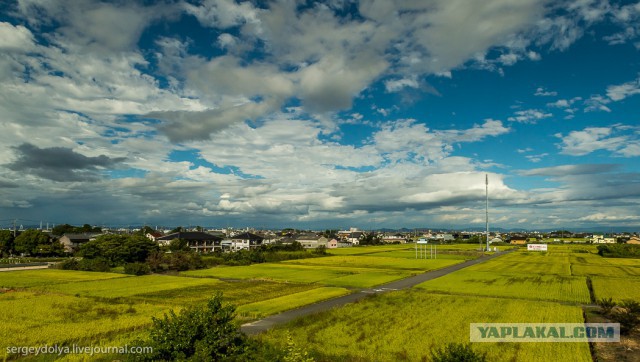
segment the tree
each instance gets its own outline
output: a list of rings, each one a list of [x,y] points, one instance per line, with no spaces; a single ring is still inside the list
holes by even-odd
[[[108,234],[99,236],[94,240],[90,241],[81,246],[78,254],[89,259],[100,258],[104,258],[112,265],[116,265],[125,263],[144,262],[153,251],[160,249],[156,243],[141,235],[124,235]]]
[[[153,353],[141,357],[147,360],[190,360],[203,361],[208,360],[213,361],[236,358],[241,361],[240,356],[246,352],[249,342],[247,336],[234,324],[235,312],[235,306],[222,303],[222,293],[217,293],[203,306],[192,307],[184,310],[178,315],[172,310],[162,318],[153,318],[153,325],[150,332],[150,339],[146,344],[153,348]]]
[[[51,247],[50,239],[48,235],[40,231],[41,230],[32,229],[21,232],[15,239],[14,244],[15,249],[17,252],[32,255],[42,254],[39,250],[40,246],[47,247],[47,246]]]
[[[179,226],[170,231],[170,233],[174,233],[183,232],[184,230],[185,229],[181,226]]]
[[[0,255],[5,254],[10,254],[13,252],[14,244],[14,240],[12,232],[9,230],[0,230]]]
[[[168,247],[170,251],[174,252],[177,251],[190,251],[190,249],[186,240],[182,239],[173,239],[175,240],[171,240]]]

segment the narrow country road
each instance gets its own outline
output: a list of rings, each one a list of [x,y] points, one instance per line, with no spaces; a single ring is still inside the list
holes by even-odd
[[[479,258],[450,266],[381,285],[370,289],[365,289],[340,297],[312,304],[267,317],[263,319],[242,325],[241,330],[247,334],[252,335],[258,334],[267,330],[278,324],[286,323],[298,317],[320,312],[327,310],[360,300],[372,294],[382,293],[395,290],[407,289],[423,282],[428,281],[476,264],[482,263],[515,250],[511,250],[503,251],[487,256],[483,256]]]

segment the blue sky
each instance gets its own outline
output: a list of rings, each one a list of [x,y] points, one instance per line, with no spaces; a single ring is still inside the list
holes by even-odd
[[[640,223],[640,56],[640,6],[637,2],[500,0],[362,1],[338,0],[324,2],[207,0],[203,1],[20,1],[11,1],[0,12],[0,170],[0,219],[7,226],[12,219],[62,223],[110,225],[137,224],[329,228],[478,228],[484,226],[484,178],[489,174],[492,227],[537,229],[637,227]]]

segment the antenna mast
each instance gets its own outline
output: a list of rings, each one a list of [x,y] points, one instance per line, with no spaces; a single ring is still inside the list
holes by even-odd
[[[488,194],[488,174],[485,174],[486,200],[486,244],[487,242],[486,248],[487,252],[489,249],[489,218],[488,205],[489,201]]]

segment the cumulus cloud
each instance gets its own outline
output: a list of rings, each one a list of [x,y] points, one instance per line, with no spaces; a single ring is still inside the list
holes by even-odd
[[[630,128],[622,125],[615,125],[611,127],[589,127],[579,131],[573,131],[566,135],[559,134],[555,135],[563,141],[560,145],[561,153],[574,156],[582,156],[600,150],[606,150],[617,156],[624,157],[632,157],[640,155],[640,139],[637,132],[633,132],[634,128]]]
[[[22,52],[30,50],[35,46],[34,37],[30,30],[21,25],[15,26],[9,23],[4,22],[0,22],[0,48],[4,51],[18,51]]]

